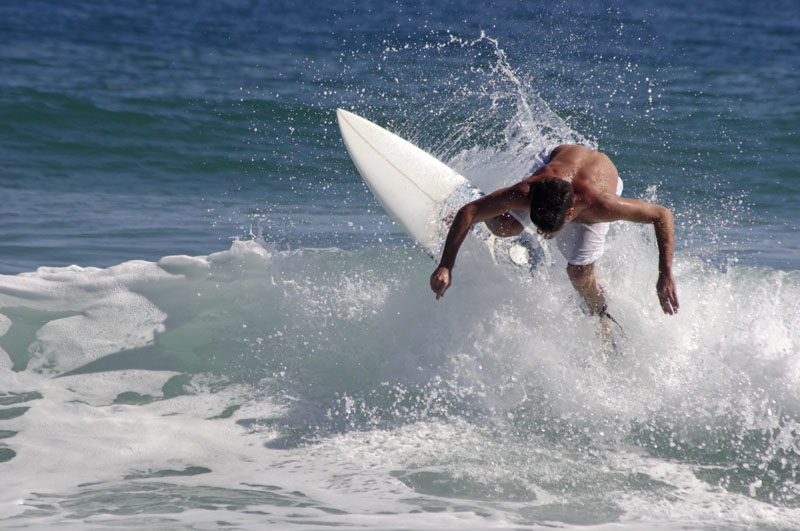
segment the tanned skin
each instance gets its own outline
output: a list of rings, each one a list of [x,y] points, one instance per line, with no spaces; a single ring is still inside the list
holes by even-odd
[[[457,254],[471,226],[482,221],[497,236],[513,236],[522,232],[525,228],[509,214],[510,210],[530,211],[530,184],[547,177],[563,179],[571,183],[574,191],[574,206],[567,211],[566,222],[593,223],[617,221],[621,220],[654,225],[659,255],[659,275],[655,290],[664,313],[673,314],[679,310],[679,304],[672,269],[674,246],[673,214],[665,207],[615,195],[619,175],[615,166],[605,154],[578,145],[560,145],[551,154],[550,162],[540,168],[529,177],[509,187],[500,189],[463,206],[456,215],[451,225],[439,265],[430,277],[430,285],[439,300],[451,284],[453,270]],[[596,280],[593,263],[584,266],[568,265],[567,272],[572,284],[593,312],[601,313],[606,304],[603,290]],[[558,233],[539,231],[547,239],[555,237]]]

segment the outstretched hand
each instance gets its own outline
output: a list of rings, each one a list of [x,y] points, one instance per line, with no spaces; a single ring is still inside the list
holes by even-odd
[[[437,300],[443,297],[445,292],[449,287],[451,283],[451,274],[449,269],[440,265],[432,274],[430,278],[430,286],[436,295]]]
[[[657,283],[657,293],[663,312],[671,315],[678,312],[679,306],[676,287],[673,277],[670,273],[660,273]]]

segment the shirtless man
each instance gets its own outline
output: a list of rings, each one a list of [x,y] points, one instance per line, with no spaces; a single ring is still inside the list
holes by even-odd
[[[439,265],[430,277],[430,285],[439,300],[452,282],[452,272],[458,251],[472,225],[482,221],[497,236],[515,236],[525,229],[508,211],[516,210],[530,213],[530,219],[544,238],[555,238],[559,249],[568,261],[567,274],[573,286],[586,302],[590,312],[608,318],[603,290],[595,278],[594,263],[602,254],[609,222],[621,220],[653,224],[659,252],[659,273],[656,290],[663,311],[668,314],[677,313],[679,306],[672,270],[674,243],[673,217],[670,211],[664,207],[633,199],[619,197],[623,188],[614,164],[605,154],[577,145],[560,145],[551,152],[545,163],[529,177],[512,186],[498,190],[463,206],[456,215],[450,228]]]

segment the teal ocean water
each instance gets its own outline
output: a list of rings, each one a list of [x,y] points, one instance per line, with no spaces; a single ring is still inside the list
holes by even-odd
[[[600,529],[796,529],[800,527],[800,215],[800,97],[800,11],[793,2],[603,3],[338,2],[306,7],[290,2],[35,2],[0,3],[0,378],[0,528],[297,529],[585,528]],[[358,113],[413,141],[489,191],[524,176],[535,145],[553,142],[588,141],[613,157],[625,182],[625,195],[666,204],[677,219],[675,269],[682,309],[676,317],[663,316],[654,295],[657,263],[651,228],[623,223],[613,228],[598,266],[614,313],[627,332],[614,358],[605,359],[594,321],[581,312],[559,262],[525,279],[494,267],[478,245],[467,244],[449,295],[436,303],[427,285],[433,263],[402,234],[363,185],[342,144],[335,119],[337,106]]]

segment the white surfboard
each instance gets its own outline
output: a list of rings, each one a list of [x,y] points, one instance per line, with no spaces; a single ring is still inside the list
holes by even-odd
[[[434,260],[438,259],[452,216],[463,205],[484,195],[465,178],[433,156],[407,141],[364,118],[342,109],[337,109],[337,120],[347,151],[366,184],[386,210],[423,249]],[[482,224],[473,226],[472,233],[485,242],[495,262],[530,269],[549,259],[545,249],[540,246],[537,235],[528,229],[515,238],[497,238]]]

